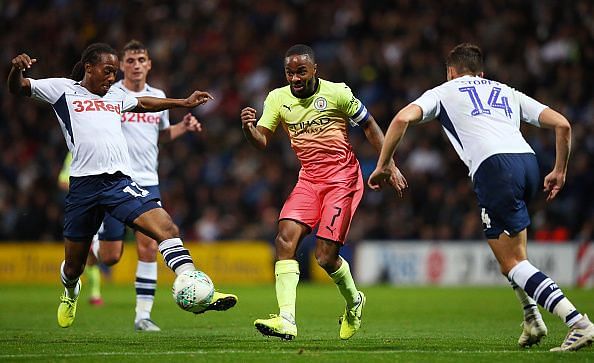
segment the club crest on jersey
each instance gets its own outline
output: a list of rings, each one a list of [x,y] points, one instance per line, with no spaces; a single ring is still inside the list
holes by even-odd
[[[327,105],[327,100],[323,97],[319,97],[314,100],[314,106],[316,110],[322,111],[326,109]]]

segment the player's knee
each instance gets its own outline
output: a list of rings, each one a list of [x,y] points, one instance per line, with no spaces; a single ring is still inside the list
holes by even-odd
[[[69,280],[73,280],[81,276],[83,272],[85,267],[85,263],[69,262],[71,263],[67,262],[64,265],[63,270],[64,274]]]
[[[138,248],[138,257],[143,261],[151,261],[155,260],[158,252],[158,244],[153,240],[147,240],[139,243]]]
[[[315,255],[318,265],[329,273],[331,273],[337,270],[338,268],[338,262],[336,258],[335,257],[325,253],[318,251],[317,250]]]
[[[100,253],[100,259],[101,263],[106,264],[104,265],[110,266],[114,265],[120,261],[122,255],[122,251],[112,250],[114,251],[110,251],[106,252],[102,251]]]
[[[101,260],[102,263],[107,266],[112,266],[119,262],[120,258],[120,256],[105,256],[107,257],[102,257]]]
[[[293,258],[293,241],[289,238],[281,233],[279,233],[275,239],[275,243],[278,260]]]
[[[166,238],[164,239],[175,238],[179,237],[179,229],[177,225],[171,221],[164,226],[163,231],[162,231]]]

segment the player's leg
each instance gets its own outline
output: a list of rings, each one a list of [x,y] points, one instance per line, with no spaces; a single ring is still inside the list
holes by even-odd
[[[156,290],[157,278],[157,258],[158,246],[156,241],[140,232],[135,232],[138,258],[135,281],[136,298],[135,317],[135,330],[140,331],[161,331],[157,325],[151,318],[151,314]]]
[[[284,219],[279,221],[279,231],[275,239],[276,260],[275,267],[275,289],[279,311],[279,315],[273,315],[268,319],[259,319],[254,322],[255,327],[263,334],[269,336],[276,336],[286,340],[291,340],[295,338],[297,334],[297,328],[295,319],[296,305],[296,290],[299,280],[299,264],[295,258],[296,251],[300,242],[311,230],[308,226],[289,219]]]
[[[348,339],[353,336],[360,327],[362,314],[365,303],[365,296],[362,292],[357,290],[348,262],[339,256],[339,252],[346,239],[354,213],[362,197],[363,191],[363,183],[361,175],[356,179],[339,186],[334,185],[322,191],[323,201],[320,224],[318,229],[315,255],[318,263],[329,275],[334,281],[345,301],[345,311],[340,320],[340,331],[339,335],[341,339]]]
[[[318,196],[313,183],[299,179],[284,205],[279,216],[278,231],[275,241],[275,289],[279,310],[279,315],[271,315],[271,319],[259,319],[254,322],[255,327],[264,335],[275,336],[288,340],[294,339],[297,335],[296,314],[296,290],[299,280],[300,269],[296,256],[296,252],[302,240],[319,221],[321,208],[321,200]]]
[[[57,314],[58,324],[65,328],[73,324],[76,313],[76,308],[81,285],[80,278],[84,270],[93,236],[99,227],[104,212],[98,204],[101,191],[101,178],[95,177],[72,177],[69,192],[65,201],[64,224],[65,259],[61,266],[61,281],[65,288],[64,292],[61,296]]]
[[[98,250],[96,256],[101,263],[107,266],[112,266],[119,262],[123,254],[123,240],[125,236],[126,229],[126,225],[106,212],[103,221],[98,233],[99,244],[93,246],[98,246]]]
[[[536,302],[525,290],[508,277],[515,294],[523,308],[524,318],[522,324],[523,330],[518,340],[519,347],[529,347],[540,342],[542,338],[546,336],[548,332],[547,328],[538,309]],[[507,277],[510,270],[519,263],[527,260],[526,245],[526,231],[525,229],[512,237],[503,233],[496,239],[488,239],[488,242],[499,264],[502,273]]]
[[[190,273],[196,270],[193,260],[180,237],[178,228],[173,222],[168,213],[160,206],[159,201],[150,191],[141,188],[128,177],[123,175],[115,175],[109,179],[109,189],[103,193],[101,202],[111,216],[157,241],[159,250],[163,256],[167,266],[177,275],[176,280],[180,275]],[[207,310],[226,310],[234,306],[238,298],[234,295],[215,292]]]
[[[493,156],[484,161],[475,174],[475,191],[479,197],[479,203],[482,207],[482,215],[489,244],[499,263],[501,271],[511,281],[525,291],[528,296],[551,313],[559,317],[570,329],[567,338],[558,350],[576,350],[594,341],[594,326],[586,316],[582,315],[566,297],[555,282],[531,264],[527,259],[526,246],[526,228],[530,223],[526,203],[539,187],[538,168],[535,156],[531,154],[507,154]],[[534,339],[537,343],[541,339],[535,333]],[[546,334],[543,322],[540,330]],[[525,329],[523,335],[531,333]],[[518,343],[522,345],[522,335]],[[523,294],[518,296],[523,300]]]
[[[473,177],[474,189],[479,201],[480,213],[486,237],[498,260],[503,273],[505,265],[514,265],[518,262],[526,259],[526,227],[530,224],[530,220],[527,208],[527,203],[534,195],[538,188],[538,166],[533,155],[525,154],[508,154],[504,155],[494,155],[483,161]],[[539,342],[547,333],[547,328],[543,321],[535,301],[520,287],[514,282],[508,279],[523,309],[524,320],[522,324],[523,330],[517,343],[522,347],[528,347]]]
[[[345,301],[346,306],[343,314],[339,320],[340,326],[339,335],[341,339],[349,339],[357,332],[361,325],[362,311],[366,302],[366,298],[362,291],[358,291],[351,273],[349,263],[339,255],[341,244],[321,238],[317,238],[315,255],[319,265],[327,272],[334,282]]]
[[[59,326],[66,328],[72,325],[74,321],[76,313],[77,303],[81,288],[80,277],[84,270],[86,261],[91,241],[91,237],[86,241],[83,240],[75,242],[65,237],[65,259],[60,266],[61,281],[64,287],[64,291],[60,298],[60,302],[57,313],[57,318]]]
[[[561,319],[570,329],[569,333],[562,345],[554,350],[576,350],[590,344],[594,338],[594,326],[587,317],[579,312],[554,281],[535,267],[526,259],[522,259],[522,255],[513,254],[514,249],[518,251],[519,237],[509,237],[504,235],[498,239],[488,241],[500,264],[502,272],[512,281],[524,290],[530,297],[547,310]]]
[[[103,305],[103,300],[101,294],[101,272],[98,263],[96,255],[98,252],[98,244],[99,244],[98,235],[94,235],[93,239],[89,253],[87,258],[87,262],[85,270],[85,274],[87,279],[87,282],[90,293],[89,303],[95,306],[99,306]],[[95,245],[95,249],[97,252],[93,252]]]
[[[132,221],[132,226],[139,231],[159,242],[158,248],[164,259],[168,267],[178,276],[186,272],[190,272],[196,270],[194,263],[188,250],[183,246],[183,242],[179,236],[179,231],[177,226],[173,222],[168,213],[155,202],[147,202],[139,209],[130,215],[137,215]],[[218,311],[224,311],[233,307],[237,302],[237,296],[216,291],[215,292],[209,306],[205,311],[213,310]]]

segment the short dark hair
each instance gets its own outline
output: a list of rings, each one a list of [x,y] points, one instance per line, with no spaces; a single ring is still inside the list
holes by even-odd
[[[313,50],[310,46],[302,44],[296,44],[291,47],[287,50],[285,54],[285,58],[286,58],[293,55],[305,55],[309,56],[311,60],[315,63],[315,55]]]
[[[123,57],[126,51],[139,52],[144,52],[148,54],[148,48],[141,42],[137,40],[134,39],[130,41],[122,48],[121,55],[121,57]]]
[[[93,43],[86,48],[83,52],[79,61],[75,65],[72,70],[70,78],[76,81],[81,81],[84,77],[84,64],[89,63],[95,65],[100,62],[102,54],[112,54],[117,56],[117,52],[109,45],[105,43]]]
[[[454,47],[450,52],[446,58],[446,66],[455,68],[458,73],[464,73],[469,72],[475,75],[483,71],[483,55],[481,49],[476,45],[469,43],[463,43]]]

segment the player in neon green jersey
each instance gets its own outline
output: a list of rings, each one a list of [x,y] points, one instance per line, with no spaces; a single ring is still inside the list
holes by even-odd
[[[242,127],[247,140],[256,147],[264,150],[278,125],[282,125],[302,166],[297,183],[279,215],[278,234],[275,241],[276,255],[275,273],[276,277],[276,292],[280,313],[268,319],[257,319],[254,324],[262,334],[290,340],[297,336],[295,317],[296,288],[299,278],[299,265],[295,258],[296,251],[303,238],[318,226],[315,256],[318,263],[333,279],[345,300],[346,308],[341,319],[340,339],[349,339],[360,327],[362,310],[365,303],[365,295],[357,290],[347,262],[338,253],[344,243],[355,211],[362,197],[364,188],[360,167],[348,139],[348,124],[362,127],[368,140],[379,153],[384,139],[383,133],[364,105],[353,95],[349,87],[343,83],[336,83],[321,79],[316,76],[317,67],[313,50],[307,45],[295,45],[288,50],[284,58],[285,74],[289,85],[271,91],[266,99],[262,116],[256,121],[256,110],[250,107],[244,108],[241,113]],[[406,182],[392,161],[394,176],[389,182],[400,192],[406,187]]]

